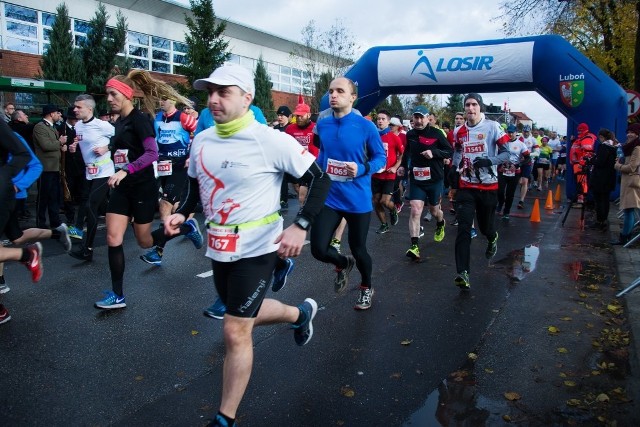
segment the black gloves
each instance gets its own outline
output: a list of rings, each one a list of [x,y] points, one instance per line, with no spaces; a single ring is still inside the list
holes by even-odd
[[[487,168],[491,167],[492,163],[490,159],[488,158],[476,158],[473,162],[474,169]]]

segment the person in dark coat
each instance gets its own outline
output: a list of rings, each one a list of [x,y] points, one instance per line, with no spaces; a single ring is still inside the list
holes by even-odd
[[[589,182],[589,187],[594,199],[596,215],[596,222],[590,227],[603,231],[607,230],[608,224],[607,220],[609,212],[610,202],[609,198],[616,185],[616,172],[614,166],[616,162],[618,143],[612,131],[603,128],[598,133],[599,143],[597,147],[595,156],[591,158],[589,162],[592,167]]]

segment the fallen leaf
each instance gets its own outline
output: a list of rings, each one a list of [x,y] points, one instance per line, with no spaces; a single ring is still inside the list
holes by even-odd
[[[565,378],[567,377],[567,374],[562,372],[559,374],[560,377]]]
[[[401,378],[402,376],[402,374],[397,372],[396,373],[392,373],[390,376],[390,378],[395,379]]]
[[[560,353],[568,353],[568,350],[566,348],[562,347],[561,348],[557,348],[557,351]]]
[[[608,402],[610,399],[608,395],[604,393],[600,393],[596,398],[597,401],[600,402]]]
[[[621,306],[620,305],[612,304],[608,304],[607,307],[608,310],[612,313],[617,315],[622,313],[623,310]]]
[[[139,375],[134,378],[137,381],[141,381],[145,378],[141,375]]]
[[[401,345],[406,346],[410,345],[412,342],[412,340],[406,339],[402,341],[401,340]]]
[[[468,358],[471,360],[475,360],[473,361],[477,360],[478,357],[477,354],[473,353],[469,353],[468,356]]]
[[[560,332],[560,331],[557,327],[553,326],[549,326],[548,328],[548,332],[551,334],[556,334]]]
[[[564,381],[564,384],[568,387],[575,387],[576,385],[577,384],[573,381],[568,380]]]
[[[490,373],[490,374],[494,373],[494,370],[493,370],[489,368],[485,368],[485,370],[484,368],[485,372]]]
[[[502,419],[507,422],[511,422],[511,417],[508,415],[506,414],[502,416]]]
[[[571,321],[572,319],[573,318],[567,316],[565,317],[560,318],[560,320],[565,321]]]
[[[342,387],[341,387],[340,391],[343,396],[351,398],[352,396],[353,398],[355,394],[354,390],[346,386]]]
[[[566,401],[569,406],[579,406],[581,403],[582,402],[578,399],[570,399]]]
[[[196,330],[192,330],[191,333],[192,336],[198,335],[200,333]]]
[[[510,401],[515,401],[521,399],[521,397],[518,393],[514,392],[505,392],[504,395],[505,398]]]

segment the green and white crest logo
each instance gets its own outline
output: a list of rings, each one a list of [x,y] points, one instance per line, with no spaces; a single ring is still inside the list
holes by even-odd
[[[560,93],[563,103],[567,106],[573,108],[579,106],[584,99],[585,87],[584,74],[574,75],[570,74],[565,76],[560,75]]]

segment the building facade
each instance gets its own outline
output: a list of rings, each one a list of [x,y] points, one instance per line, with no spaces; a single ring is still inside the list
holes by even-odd
[[[109,16],[108,25],[115,26],[118,10],[126,17],[128,26],[127,39],[123,54],[132,60],[132,67],[148,70],[157,77],[169,82],[184,81],[184,77],[176,74],[176,67],[185,63],[187,47],[184,40],[187,28],[184,22],[185,15],[192,15],[189,8],[169,0],[102,0]],[[224,37],[229,43],[228,50],[231,54],[229,61],[242,65],[253,71],[260,57],[262,57],[273,85],[273,96],[276,107],[282,103],[294,107],[300,93],[309,94],[313,79],[309,72],[299,68],[305,62],[291,53],[303,51],[301,44],[225,19],[226,27]],[[32,78],[40,73],[39,63],[42,54],[46,52],[58,2],[37,0],[0,1],[0,75],[7,77]],[[93,0],[76,0],[67,2],[75,45],[80,45],[87,35],[90,21],[94,16],[100,2]],[[8,100],[21,104],[20,95],[3,94],[3,102]]]

